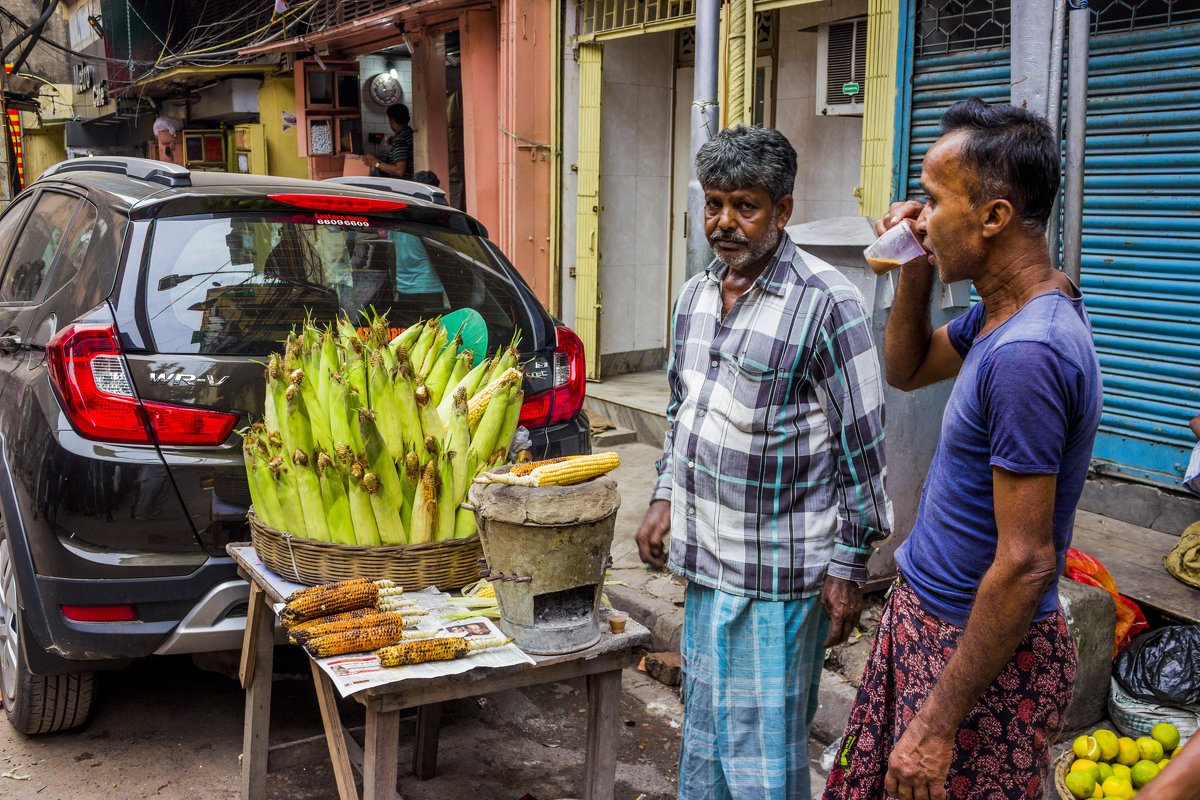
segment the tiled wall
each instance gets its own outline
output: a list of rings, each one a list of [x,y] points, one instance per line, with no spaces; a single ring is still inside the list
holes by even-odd
[[[673,94],[673,33],[663,33],[613,41],[605,44],[603,69],[600,199],[603,207],[599,230],[600,250],[599,277],[602,303],[601,352],[606,354],[664,347],[671,202],[671,150]]]
[[[794,194],[795,206],[791,222],[800,223],[840,216],[860,215],[859,199],[853,194],[861,181],[861,152],[862,118],[855,116],[822,116],[816,113],[817,24],[866,15],[866,0],[833,0],[833,2],[783,9],[779,15],[778,60],[776,75],[776,128],[786,135],[797,150],[799,166]]]
[[[395,69],[403,90],[400,102],[409,107],[410,115],[413,110],[412,95],[411,61],[407,58],[388,57],[373,54],[359,57],[362,117],[364,136],[364,146],[368,152],[375,152],[376,148],[385,148],[385,143],[373,145],[366,141],[370,133],[381,133],[385,140],[392,135],[386,115],[386,107],[378,105],[370,96],[369,83],[374,76],[391,68]]]

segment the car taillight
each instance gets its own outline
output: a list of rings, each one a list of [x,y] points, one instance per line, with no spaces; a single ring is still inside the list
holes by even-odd
[[[61,609],[65,617],[70,620],[84,622],[116,622],[133,621],[137,619],[132,606],[126,605],[104,606],[84,606],[62,605]]]
[[[388,200],[324,195],[294,194],[269,194],[267,198],[292,206],[315,210],[346,213],[366,213],[398,210],[408,208],[406,203]]]
[[[147,422],[159,444],[170,445],[214,445],[223,443],[238,420],[235,414],[150,401],[140,402],[136,396],[124,366],[122,355],[112,326],[96,324],[69,325],[56,334],[47,345],[47,362],[53,387],[60,402],[74,425],[85,438],[103,441],[144,444],[151,444]]]
[[[583,342],[567,327],[556,327],[557,345],[552,358],[553,387],[548,391],[531,396],[524,401],[520,417],[520,424],[528,428],[533,428],[565,422],[575,417],[582,408],[586,384]]]

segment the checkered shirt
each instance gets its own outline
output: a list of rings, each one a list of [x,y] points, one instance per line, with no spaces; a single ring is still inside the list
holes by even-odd
[[[785,232],[770,264],[722,319],[721,284],[727,268],[717,261],[685,284],[674,313],[669,378],[668,428],[653,498],[672,501],[669,567],[687,579],[728,593],[768,600],[791,600],[818,594],[826,574],[857,581],[866,580],[871,544],[890,533],[893,509],[885,491],[883,388],[871,327],[860,293],[834,267],[796,248]]]

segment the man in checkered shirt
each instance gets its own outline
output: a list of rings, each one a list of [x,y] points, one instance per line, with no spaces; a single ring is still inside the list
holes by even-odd
[[[845,640],[858,622],[871,545],[891,532],[892,507],[885,492],[883,388],[870,321],[859,292],[833,267],[796,248],[784,230],[792,212],[797,153],[778,131],[740,126],[716,134],[696,155],[697,174],[705,193],[705,230],[717,260],[684,285],[674,313],[669,371],[668,431],[652,503],[637,534],[640,556],[653,567],[667,566],[688,580],[683,645],[685,719],[679,781],[679,798],[809,798],[807,743],[825,648]]]

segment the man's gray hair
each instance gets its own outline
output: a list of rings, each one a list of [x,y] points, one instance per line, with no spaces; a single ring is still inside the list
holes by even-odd
[[[698,181],[705,190],[713,189],[728,192],[759,187],[767,192],[773,204],[792,193],[797,169],[796,152],[785,136],[776,130],[740,125],[723,130],[703,144],[696,155],[696,170]]]

